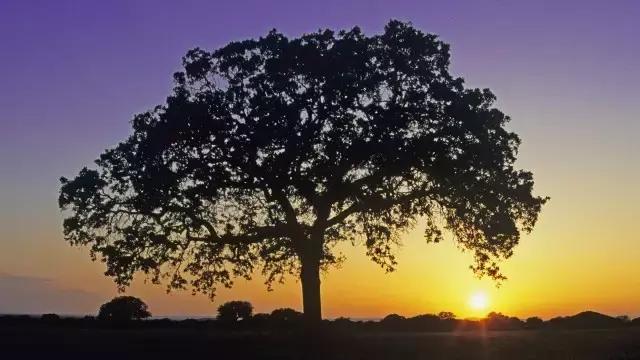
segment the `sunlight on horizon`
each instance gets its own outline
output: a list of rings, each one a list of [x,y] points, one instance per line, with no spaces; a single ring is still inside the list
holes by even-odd
[[[486,293],[482,291],[477,291],[470,296],[468,302],[469,307],[475,312],[481,312],[485,313],[488,309],[490,300]]]

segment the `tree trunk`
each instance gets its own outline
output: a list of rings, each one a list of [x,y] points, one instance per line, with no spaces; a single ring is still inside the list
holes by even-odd
[[[320,261],[318,256],[306,256],[301,258],[302,262],[301,277],[303,300],[303,309],[305,322],[308,327],[313,328],[317,327],[321,321],[321,306],[320,283]]]

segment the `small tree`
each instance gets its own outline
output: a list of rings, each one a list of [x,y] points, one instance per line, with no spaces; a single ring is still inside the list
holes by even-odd
[[[141,299],[130,296],[119,296],[104,304],[100,308],[97,319],[118,322],[123,322],[142,319],[150,317],[151,313],[148,311],[148,307]]]
[[[244,301],[230,301],[223,304],[218,307],[218,311],[217,320],[224,322],[235,322],[251,318],[253,311],[253,307],[250,302]]]
[[[107,266],[107,273],[122,287],[129,285],[136,271],[148,273],[156,283],[166,274],[170,288],[191,287],[214,296],[217,285],[232,286],[234,276],[249,278],[259,264],[269,285],[289,273],[301,278],[304,315],[311,324],[321,321],[320,271],[341,260],[333,247],[344,240],[365,245],[367,255],[388,272],[396,267],[394,248],[403,232],[423,223],[427,242],[443,240],[443,230],[450,232],[459,246],[473,252],[475,273],[501,279],[498,261],[510,257],[523,232],[530,232],[546,199],[533,195],[533,175],[514,167],[520,139],[504,127],[510,118],[494,106],[496,98],[488,89],[465,88],[463,80],[449,74],[449,46],[434,35],[424,33],[405,23],[391,20],[381,35],[365,36],[359,28],[337,32],[326,30],[290,39],[274,30],[263,38],[232,43],[210,52],[199,49],[190,50],[184,58],[184,70],[175,74],[175,88],[165,104],[132,119],[133,135],[99,157],[97,170],[82,169],[73,181],[63,178],[59,206],[71,214],[63,221],[66,240],[75,245],[90,245],[92,256],[101,255]]]

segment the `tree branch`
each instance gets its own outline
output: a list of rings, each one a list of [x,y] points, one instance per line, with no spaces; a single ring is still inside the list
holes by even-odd
[[[430,192],[427,190],[417,190],[395,198],[381,198],[383,197],[375,198],[371,197],[354,203],[327,221],[327,229],[338,224],[353,214],[370,210],[383,210],[392,206],[415,200],[424,197],[428,196]]]
[[[259,243],[265,239],[281,237],[291,237],[285,224],[274,226],[268,226],[256,227],[239,234],[229,234],[219,235],[215,232],[205,237],[197,237],[187,234],[188,240],[203,242],[213,242],[231,245],[242,243],[249,244]]]

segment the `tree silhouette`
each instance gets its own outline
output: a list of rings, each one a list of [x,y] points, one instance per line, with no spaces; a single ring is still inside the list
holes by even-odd
[[[141,299],[130,296],[119,296],[102,305],[100,308],[98,315],[98,319],[103,320],[107,320],[117,322],[123,322],[142,319],[150,317],[151,315],[146,304]]]
[[[224,322],[236,322],[241,320],[245,320],[251,318],[253,311],[253,307],[250,302],[242,301],[230,301],[223,304],[218,307],[218,312],[217,319]]]
[[[270,321],[278,323],[291,323],[298,322],[303,316],[303,314],[293,309],[289,308],[279,308],[272,311],[270,315]]]
[[[65,238],[74,245],[86,245],[107,264],[107,272],[121,287],[128,286],[136,270],[150,275],[155,283],[167,276],[169,288],[192,288],[213,296],[218,285],[231,286],[235,277],[249,278],[259,265],[269,287],[289,273],[301,276],[304,314],[309,322],[320,321],[320,271],[342,259],[332,248],[341,240],[364,244],[368,256],[389,272],[397,265],[393,250],[403,232],[423,223],[427,242],[442,241],[444,231],[450,232],[459,246],[475,254],[474,272],[500,279],[498,260],[510,257],[522,231],[530,232],[546,199],[532,195],[533,174],[513,168],[520,139],[503,127],[510,118],[494,107],[495,96],[487,89],[465,89],[463,80],[449,74],[449,46],[431,34],[425,34],[406,23],[390,21],[381,35],[365,36],[358,27],[337,33],[326,30],[291,39],[275,31],[259,39],[234,42],[211,52],[195,48],[183,58],[184,70],[175,74],[175,88],[164,104],[133,118],[133,135],[96,159],[98,170],[83,169],[73,181],[63,178],[59,205],[68,215],[64,221]]]
[[[451,312],[443,311],[439,313],[438,312],[438,317],[442,320],[455,320],[456,318],[455,314]]]
[[[536,329],[540,328],[544,325],[544,321],[539,317],[535,316],[531,317],[530,317],[525,320],[525,327],[531,329]]]

